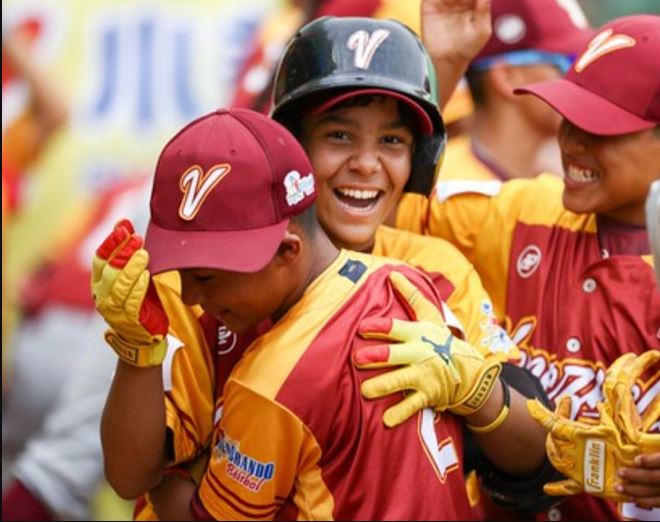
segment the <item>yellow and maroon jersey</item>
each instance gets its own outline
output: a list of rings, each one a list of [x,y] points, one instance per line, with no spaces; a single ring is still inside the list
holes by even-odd
[[[402,230],[381,226],[376,233],[374,248],[372,254],[392,258],[406,263],[425,272],[432,280],[446,306],[444,310],[445,319],[449,325],[458,327],[464,334],[466,340],[481,351],[485,357],[496,357],[500,360],[518,360],[519,352],[495,317],[492,304],[474,267],[457,248],[447,241],[437,238],[415,234]]]
[[[188,461],[199,455],[210,442],[213,424],[215,377],[213,363],[213,353],[209,348],[200,322],[203,311],[198,307],[188,307],[182,302],[179,291],[179,279],[176,271],[157,275],[154,279],[161,301],[170,321],[168,340],[168,351],[162,367],[166,409],[166,422],[173,435],[173,464]]]
[[[471,513],[465,491],[462,472],[462,424],[452,415],[437,416],[427,409],[394,430],[384,428],[382,416],[385,409],[401,399],[400,395],[377,401],[364,401],[359,391],[362,382],[380,371],[359,371],[351,364],[351,353],[357,347],[378,341],[359,338],[357,327],[366,316],[383,316],[413,319],[388,282],[388,274],[393,270],[401,271],[440,308],[440,299],[432,282],[421,273],[387,259],[344,251],[308,288],[300,301],[247,349],[234,368],[225,387],[224,410],[215,438],[210,462],[193,503],[193,511],[198,518],[233,519],[468,519]]]
[[[474,183],[479,187],[481,182],[490,181],[505,180],[496,167],[474,152],[470,138],[466,133],[455,137],[448,141],[441,168],[439,169],[438,176],[439,181],[456,181],[455,187],[460,180],[462,188],[467,192]],[[402,197],[398,205],[396,224],[397,228],[403,229],[422,234],[426,228],[426,220],[428,216],[429,199],[419,194],[406,193]]]
[[[165,361],[163,376],[166,394],[167,423],[174,435],[175,463],[183,462],[197,455],[208,443],[213,427],[222,414],[223,388],[232,369],[250,343],[270,327],[266,322],[243,334],[236,334],[197,307],[190,308],[181,301],[176,273],[155,276],[159,294],[171,320],[168,356]],[[460,330],[468,341],[481,350],[484,355],[511,359],[517,355],[515,347],[495,319],[490,301],[473,267],[453,245],[441,239],[422,236],[383,226],[377,231],[373,254],[406,262],[428,274],[446,305],[443,310],[447,323]]]
[[[163,379],[166,408],[166,422],[173,435],[173,464],[187,462],[206,451],[211,442],[212,433],[222,411],[223,389],[229,374],[243,352],[261,333],[269,328],[269,323],[265,322],[240,335],[233,333],[198,306],[190,307],[184,304],[180,296],[178,273],[169,272],[155,276],[155,281],[161,301],[170,320],[167,355],[163,363]]]
[[[562,206],[563,181],[552,175],[543,175],[533,180],[491,181],[466,187],[462,182],[440,182],[427,206],[424,227],[425,233],[447,239],[459,248],[474,265],[493,302],[495,311],[522,352],[522,364],[538,376],[551,399],[567,394],[573,396],[573,415],[587,421],[597,419],[596,403],[602,398],[601,386],[606,368],[623,352],[641,353],[647,349],[660,349],[660,295],[655,284],[652,258],[645,228],[623,225],[592,214],[573,214]],[[591,497],[567,500],[558,508],[567,516],[611,518],[622,515],[613,505]],[[660,387],[656,377],[639,396],[638,409],[650,401]],[[628,513],[631,507],[626,504],[621,509]]]
[[[203,452],[209,443],[212,430],[222,417],[224,401],[223,388],[231,371],[249,344],[270,327],[266,322],[242,335],[231,332],[214,318],[197,308],[190,309],[181,302],[176,274],[156,275],[159,293],[172,319],[170,343],[170,352],[164,364],[164,378],[166,397],[167,424],[173,435],[175,463],[181,463]],[[491,303],[473,267],[453,245],[441,239],[422,236],[383,226],[377,231],[373,254],[403,261],[427,273],[445,304],[443,310],[447,323],[464,333],[465,338],[483,352],[484,356],[510,360],[517,357],[517,350],[494,317]],[[137,519],[156,519],[150,516],[145,518],[144,503],[139,503]],[[213,389],[213,402],[209,393]]]
[[[270,327],[268,320],[240,335],[230,331],[198,306],[190,307],[184,304],[180,295],[180,280],[177,272],[168,272],[154,277],[159,296],[170,320],[168,339],[168,352],[162,366],[166,413],[166,424],[172,435],[173,460],[168,464],[187,466],[192,461],[198,462],[208,454],[214,430],[222,416],[224,400],[223,388],[231,371],[247,347],[260,335]],[[158,520],[146,495],[136,501],[134,512],[134,520]],[[193,473],[193,478],[198,479],[197,473]]]

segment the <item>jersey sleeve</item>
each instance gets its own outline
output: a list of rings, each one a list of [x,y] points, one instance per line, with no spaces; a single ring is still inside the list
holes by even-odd
[[[426,221],[429,210],[430,199],[420,194],[408,193],[404,193],[399,202],[396,215],[396,221],[395,225],[397,229],[406,230],[415,233],[420,234],[424,233],[426,226]]]
[[[520,353],[517,347],[511,340],[506,332],[500,325],[495,316],[492,303],[474,268],[470,267],[456,283],[454,290],[447,299],[447,304],[463,326],[467,341],[476,348],[487,358],[494,358],[500,361],[517,361],[520,357]]]
[[[515,223],[515,213],[513,208],[508,205],[508,197],[504,197],[500,191],[502,184],[496,181],[478,182],[449,181],[439,182],[429,204],[428,214],[424,224],[424,234],[445,239],[457,247],[474,266],[478,273],[493,302],[495,314],[499,319],[503,318],[506,295],[506,277],[513,230]]]
[[[562,225],[564,220],[573,219],[562,205],[563,182],[552,174],[544,174],[532,179],[518,179],[505,182],[495,181],[447,181],[438,183],[430,202],[424,230],[425,234],[446,239],[459,249],[475,267],[492,300],[496,317],[502,321],[506,303],[507,277],[514,234],[518,223],[552,225]]]
[[[374,253],[396,259],[403,260],[428,274],[448,307],[444,311],[447,324],[459,327],[466,340],[478,349],[487,357],[496,357],[500,360],[517,360],[520,355],[516,347],[496,319],[491,300],[487,293],[475,268],[459,250],[448,241],[438,238],[410,233],[381,226],[377,232]]]
[[[215,376],[212,358],[195,310],[184,305],[178,293],[161,281],[155,280],[159,295],[170,320],[170,331],[168,337],[168,352],[163,364],[163,383],[165,395],[166,423],[172,434],[174,460],[172,464],[187,461],[198,455],[210,442],[213,430]]]
[[[214,404],[212,390],[213,377],[209,369],[195,352],[194,347],[181,344],[175,347],[176,351],[170,365],[163,364],[165,386],[165,393],[166,423],[172,434],[173,464],[184,462],[196,457],[210,442],[213,428],[213,416]],[[179,340],[170,336],[170,347]]]
[[[501,212],[499,194],[500,182],[479,182],[446,181],[438,183],[430,200],[426,219],[422,220],[425,226],[424,233],[446,239],[459,248],[470,261],[474,262],[475,252],[489,233],[495,235],[504,224],[503,218],[505,213]],[[481,235],[485,230],[486,236]]]
[[[320,450],[303,423],[289,410],[232,379],[228,383],[225,390],[225,413],[220,424],[220,437],[212,451],[211,460],[198,490],[195,502],[201,503],[204,511],[217,520],[272,520],[292,492],[296,480],[320,480],[320,472],[314,473],[320,454]]]

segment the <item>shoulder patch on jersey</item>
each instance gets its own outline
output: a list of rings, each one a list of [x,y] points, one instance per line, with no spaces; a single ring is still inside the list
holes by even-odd
[[[339,271],[339,275],[345,277],[354,283],[358,281],[367,269],[366,265],[360,261],[356,260],[348,259]]]
[[[542,253],[540,249],[537,245],[531,244],[526,246],[520,254],[517,260],[516,267],[518,274],[521,278],[528,278],[536,272],[540,265],[542,258]]]
[[[479,323],[479,327],[482,333],[480,344],[489,355],[501,355],[505,358],[510,359],[517,359],[521,356],[517,347],[511,339],[504,328],[500,325],[495,316],[493,306],[489,299],[483,299],[480,304],[480,310],[483,317]]]
[[[469,193],[481,194],[488,196],[496,196],[501,190],[502,186],[502,182],[498,180],[478,181],[480,180],[450,180],[446,181],[441,181],[437,183],[436,197],[442,202],[455,195]]]

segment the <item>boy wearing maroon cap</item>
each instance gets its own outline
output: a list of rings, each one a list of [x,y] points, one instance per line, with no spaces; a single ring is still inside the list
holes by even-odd
[[[188,481],[191,502],[180,505],[182,517],[248,518],[282,516],[318,518],[463,518],[471,514],[460,471],[462,424],[457,416],[444,414],[438,423],[429,409],[421,426],[412,421],[395,430],[385,430],[381,420],[387,405],[358,399],[362,377],[350,364],[351,352],[374,343],[358,336],[361,321],[386,322],[395,330],[398,318],[433,320],[427,343],[437,351],[435,368],[442,376],[436,408],[464,416],[477,430],[496,422],[499,436],[483,435],[480,443],[492,452],[508,452],[510,436],[518,436],[526,458],[514,464],[519,472],[532,471],[542,457],[533,423],[520,401],[512,401],[509,417],[498,412],[506,410],[505,389],[497,386],[500,363],[485,360],[475,349],[452,336],[440,315],[437,291],[428,278],[398,262],[337,249],[316,222],[313,205],[316,191],[311,167],[302,148],[286,130],[272,120],[248,110],[216,111],[189,124],[166,145],[157,165],[151,202],[152,216],[146,239],[152,261],[127,223],[120,223],[100,248],[95,261],[93,288],[96,305],[111,327],[105,336],[120,358],[103,418],[102,435],[107,477],[122,496],[132,497],[159,483],[167,456],[162,368],[166,355],[168,318],[149,285],[150,271],[180,270],[184,302],[201,307],[236,332],[243,332],[263,321],[272,321],[272,327],[246,350],[225,384],[222,421],[213,435],[211,460],[198,488]],[[405,487],[413,480],[434,483],[445,492],[429,498],[426,490]],[[389,479],[377,489],[363,487],[385,475]],[[421,293],[434,304],[431,308],[416,305]],[[396,464],[383,455],[396,455]]]
[[[591,34],[588,23],[577,1],[537,0],[493,0],[491,5],[492,13],[492,35],[468,68],[466,75],[475,107],[468,132],[449,143],[444,165],[439,175],[441,179],[492,180],[534,176],[549,167],[559,168],[557,148],[552,147],[552,161],[548,161],[548,144],[556,134],[560,120],[555,113],[537,100],[516,98],[513,93],[513,88],[531,82],[557,78],[568,70],[577,52],[586,42]]]
[[[523,352],[523,364],[540,377],[551,399],[569,393],[573,398],[572,419],[593,421],[599,417],[595,406],[602,398],[603,373],[623,352],[642,353],[660,348],[660,296],[654,283],[653,266],[645,226],[644,203],[652,182],[660,178],[660,60],[660,16],[640,15],[617,19],[603,26],[584,49],[565,78],[528,86],[518,91],[539,96],[564,117],[558,137],[565,174],[564,182],[547,174],[528,181],[474,183],[469,187],[441,181],[417,230],[453,241],[476,266],[493,301],[496,311]],[[620,471],[619,500],[635,500],[618,506],[593,497],[570,498],[548,515],[553,518],[658,518],[659,493],[658,476],[660,453],[639,456],[634,467]],[[658,392],[658,373],[641,385],[637,403],[642,417],[656,411],[650,406]],[[659,442],[657,419],[647,418],[644,423],[651,428],[650,440]]]

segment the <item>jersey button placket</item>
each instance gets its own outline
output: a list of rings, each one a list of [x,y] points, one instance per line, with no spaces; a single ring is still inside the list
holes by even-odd
[[[589,294],[593,293],[597,288],[597,284],[595,279],[591,277],[588,277],[583,280],[582,289],[584,293]],[[570,337],[566,343],[566,349],[571,353],[577,353],[581,348],[581,340],[577,337]]]
[[[597,287],[597,284],[594,278],[588,277],[590,278],[587,278],[583,281],[582,288],[585,293],[591,293],[595,291]]]
[[[548,520],[553,522],[560,521],[562,517],[562,514],[560,509],[556,507],[552,507],[548,512]]]
[[[576,337],[572,337],[568,339],[566,343],[566,347],[569,352],[574,353],[578,352],[581,348],[581,344],[580,340]]]

